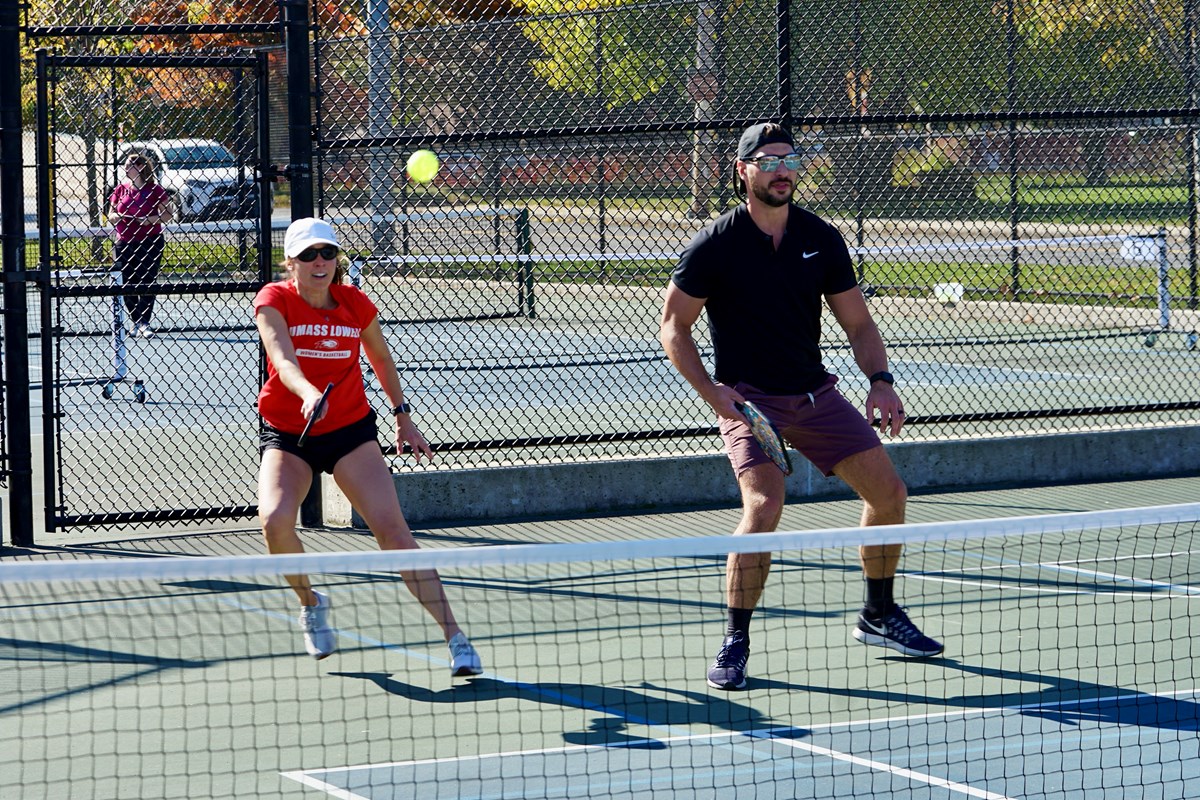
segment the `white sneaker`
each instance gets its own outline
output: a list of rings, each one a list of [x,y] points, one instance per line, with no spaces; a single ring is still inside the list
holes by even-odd
[[[449,640],[448,645],[452,656],[450,666],[452,675],[458,677],[482,674],[483,669],[479,655],[464,634],[460,631]]]
[[[135,327],[135,335],[141,338],[150,338],[155,334],[147,323],[138,323]]]
[[[325,593],[315,592],[318,602],[316,606],[302,606],[299,623],[304,635],[306,650],[310,655],[319,660],[331,655],[337,648],[336,634],[329,624],[329,615],[331,608],[331,602]]]

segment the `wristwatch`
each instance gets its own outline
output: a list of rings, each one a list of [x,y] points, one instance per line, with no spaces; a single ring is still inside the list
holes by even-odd
[[[409,414],[412,412],[412,407],[408,402],[403,402],[392,409],[392,415]]]
[[[884,371],[879,371],[870,376],[869,381],[872,384],[877,381],[883,381],[893,386],[895,382],[894,377],[890,372]]]

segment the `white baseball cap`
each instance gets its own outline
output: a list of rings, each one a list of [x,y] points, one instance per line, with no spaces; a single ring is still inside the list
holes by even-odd
[[[295,220],[290,224],[285,235],[284,252],[286,257],[293,258],[311,246],[328,244],[337,247],[341,247],[333,227],[327,222],[318,218],[310,217]]]

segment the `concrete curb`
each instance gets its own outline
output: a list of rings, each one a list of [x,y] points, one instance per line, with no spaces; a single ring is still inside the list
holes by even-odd
[[[397,492],[409,522],[419,524],[456,520],[494,520],[538,516],[564,516],[739,503],[739,496],[726,456],[719,454],[670,458],[403,473],[394,476]],[[1134,430],[950,441],[887,444],[887,449],[910,490],[918,490],[1118,480],[1200,474],[1200,427],[1174,427]],[[788,479],[789,499],[850,496],[849,488],[839,479],[824,477],[799,456],[792,457],[797,470]],[[323,481],[326,524],[365,526],[333,482]]]

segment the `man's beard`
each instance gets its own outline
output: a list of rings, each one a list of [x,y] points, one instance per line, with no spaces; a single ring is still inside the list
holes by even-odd
[[[788,194],[782,197],[778,197],[771,194],[770,184],[764,187],[757,185],[752,186],[751,189],[755,197],[766,205],[772,207],[780,207],[788,204],[794,191],[794,185]]]

